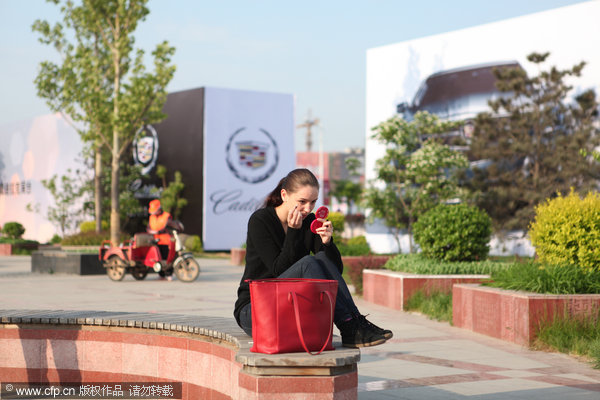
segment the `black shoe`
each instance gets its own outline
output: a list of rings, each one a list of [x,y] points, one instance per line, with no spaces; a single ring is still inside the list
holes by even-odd
[[[386,338],[380,333],[362,323],[359,318],[355,317],[347,321],[342,322],[337,325],[342,337],[342,346],[347,347],[356,348],[373,346],[381,344],[385,342]]]
[[[357,317],[362,325],[374,331],[379,333],[383,336],[384,336],[386,340],[391,339],[393,336],[393,332],[390,330],[383,329],[377,326],[366,319],[366,316],[360,315],[357,316]]]

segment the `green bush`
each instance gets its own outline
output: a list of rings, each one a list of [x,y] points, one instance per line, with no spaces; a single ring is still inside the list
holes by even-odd
[[[358,246],[360,245],[369,247],[367,246],[369,246],[365,236],[363,235],[359,235],[361,236],[356,236],[351,238],[347,240],[347,244],[350,245],[354,245]]]
[[[341,235],[345,229],[345,217],[343,213],[337,212],[329,212],[327,219],[332,222],[333,228],[333,238],[335,243],[341,243]]]
[[[440,261],[427,258],[420,254],[398,254],[392,258],[385,264],[384,268],[389,270],[419,274],[437,275],[454,274],[481,274],[488,275],[497,270],[504,269],[511,267],[514,263],[488,260],[468,262],[452,262]]]
[[[358,256],[367,255],[371,254],[371,250],[366,240],[365,236],[358,236],[345,240],[341,240],[341,242],[336,244],[342,256]]]
[[[7,222],[2,229],[1,232],[9,238],[16,239],[17,239],[21,238],[25,231],[25,229],[22,224],[21,224],[17,222]]]
[[[529,236],[539,258],[540,262],[552,264],[575,264],[586,270],[600,270],[600,195],[596,192],[590,193],[583,199],[572,190],[565,198],[559,193],[557,197],[539,205],[535,208],[536,216],[530,227]]]
[[[61,243],[62,239],[58,234],[54,234],[50,241],[51,244],[57,244]]]
[[[85,221],[80,224],[80,231],[81,233],[94,232],[96,228],[96,222],[94,221]],[[103,231],[107,231],[109,227],[107,221],[101,221],[101,230]]]
[[[527,263],[515,263],[509,268],[496,270],[491,273],[491,282],[485,284],[489,286],[512,290],[520,290],[538,293],[555,294],[600,294],[600,271],[595,270],[591,271],[584,270],[575,265],[567,264],[546,265],[535,262]]]
[[[446,261],[470,261],[486,259],[489,251],[489,242],[491,235],[491,219],[483,210],[464,204],[451,205],[441,204],[430,210],[420,217],[418,221],[413,225],[415,242],[419,244],[422,252],[426,257]]]
[[[192,252],[197,253],[202,253],[203,251],[203,247],[202,242],[199,236],[197,235],[190,235],[186,240],[184,245],[186,249]]]
[[[110,232],[104,231],[97,233],[94,231],[91,232],[81,233],[69,236],[65,236],[61,241],[61,245],[70,246],[90,246],[99,245],[105,240],[110,240]],[[123,233],[120,236],[120,241],[123,242],[124,240],[131,239],[130,235]]]
[[[19,238],[14,238],[2,237],[4,238],[0,238],[0,243],[10,244],[17,245],[25,245],[38,244],[40,243],[34,240],[31,240]]]

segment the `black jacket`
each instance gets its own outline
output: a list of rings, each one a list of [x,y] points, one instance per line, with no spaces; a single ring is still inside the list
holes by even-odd
[[[235,304],[234,315],[239,325],[239,315],[242,308],[250,302],[250,296],[249,285],[246,280],[273,278],[277,277],[303,257],[311,253],[315,254],[320,251],[325,251],[329,259],[333,261],[341,273],[343,266],[340,254],[332,239],[329,245],[324,245],[319,235],[310,232],[310,224],[316,217],[312,212],[303,221],[301,228],[297,229],[288,227],[286,234],[274,208],[268,207],[255,211],[249,218],[246,245],[246,265],[238,291],[238,298]]]

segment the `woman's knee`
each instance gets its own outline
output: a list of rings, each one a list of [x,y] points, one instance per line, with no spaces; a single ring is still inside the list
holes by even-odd
[[[302,258],[299,262],[301,268],[303,272],[303,275],[306,275],[314,277],[320,277],[324,275],[324,271],[322,265],[315,256],[311,255],[307,255]]]

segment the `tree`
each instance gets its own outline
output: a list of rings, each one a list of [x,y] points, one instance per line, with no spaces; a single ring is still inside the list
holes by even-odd
[[[47,213],[48,220],[58,228],[63,237],[74,228],[80,225],[83,214],[83,208],[76,202],[83,196],[82,189],[83,185],[77,180],[81,176],[80,171],[76,171],[73,175],[69,169],[66,175],[61,176],[59,180],[58,175],[53,175],[49,180],[42,180],[43,187],[49,190],[55,201],[55,206],[48,206]]]
[[[120,168],[121,172],[119,183],[119,218],[121,222],[121,229],[125,232],[133,234],[140,230],[139,223],[140,218],[145,215],[144,209],[138,197],[136,197],[136,191],[139,190],[139,184],[142,180],[141,167],[133,163],[133,158],[128,154],[121,162]],[[108,170],[104,170],[102,180],[103,190],[106,194],[110,192],[112,183],[110,177],[112,173]],[[104,198],[102,206],[103,211],[103,215],[108,215],[112,205],[111,198]],[[110,224],[110,218],[103,217],[103,220]]]
[[[506,95],[489,102],[491,110],[478,115],[475,121],[475,132],[469,154],[470,160],[482,160],[486,168],[473,168],[473,177],[467,185],[476,192],[478,205],[487,211],[493,220],[496,230],[526,230],[534,216],[534,207],[546,199],[554,197],[557,192],[568,192],[572,186],[578,191],[586,191],[596,186],[600,173],[599,165],[581,157],[580,153],[591,153],[598,144],[600,136],[592,123],[597,116],[598,105],[594,91],[588,90],[576,97],[575,102],[567,103],[567,97],[573,88],[566,81],[579,76],[586,63],[582,62],[568,69],[560,70],[555,67],[543,70],[543,65],[550,53],[532,53],[526,58],[538,67],[539,74],[531,77],[521,68],[498,69],[494,72],[497,79],[497,88]]]
[[[352,211],[352,205],[359,202],[363,189],[362,184],[358,181],[360,175],[357,170],[360,166],[360,161],[354,157],[350,157],[345,160],[345,165],[352,179],[342,179],[333,181],[333,187],[330,194],[340,202],[346,202],[349,215]]]
[[[17,222],[7,222],[1,230],[0,228],[0,232],[7,236],[8,238],[13,239],[21,239],[23,234],[25,233],[25,229],[21,223]]]
[[[163,209],[173,215],[174,219],[178,219],[181,212],[182,208],[186,206],[188,202],[186,199],[181,197],[181,193],[185,187],[184,183],[182,181],[182,175],[179,171],[175,171],[174,180],[167,184],[166,178],[167,170],[163,165],[158,165],[156,174],[162,181],[163,190],[162,190],[160,198]]]
[[[347,205],[347,210],[346,221],[350,226],[352,236],[354,229],[357,225],[364,223],[364,215],[359,213],[353,214],[352,210],[354,205],[360,202],[363,192],[363,185],[359,180],[360,175],[358,169],[360,166],[360,160],[354,157],[350,157],[345,160],[345,165],[352,179],[343,179],[333,181],[333,187],[330,194],[340,202],[345,202]]]
[[[375,182],[367,189],[365,197],[365,206],[372,209],[372,217],[381,218],[394,234],[400,249],[399,235],[402,228],[407,228],[410,240],[410,251],[414,252],[411,235],[413,223],[425,212],[439,204],[462,195],[458,185],[457,173],[468,166],[467,158],[462,154],[452,150],[438,139],[441,134],[458,129],[458,123],[441,121],[437,116],[424,112],[417,112],[412,121],[408,122],[399,116],[394,116],[371,129],[376,133],[372,137],[386,146],[385,155],[376,162],[376,170],[379,183]]]
[[[133,50],[134,40],[133,33],[139,23],[148,15],[147,0],[82,0],[79,6],[68,0],[61,5],[64,25],[58,22],[52,28],[48,22],[37,20],[32,28],[41,34],[42,43],[54,46],[61,56],[63,62],[60,66],[49,61],[43,62],[36,82],[40,96],[47,99],[51,107],[64,112],[76,121],[82,121],[85,131],[81,138],[93,145],[97,152],[107,150],[110,154],[110,200],[111,204],[110,215],[111,241],[115,244],[119,242],[120,222],[120,192],[121,162],[134,137],[144,124],[160,122],[164,117],[161,110],[166,98],[166,87],[174,74],[175,68],[170,62],[175,49],[163,41],[152,53],[154,72],[147,72],[144,63],[144,50]],[[72,29],[73,43],[69,42],[63,27]],[[96,194],[100,193],[100,183],[96,184]],[[102,157],[96,156],[97,167]],[[49,0],[58,5],[60,0]]]
[[[64,26],[58,23],[52,27],[45,21],[37,20],[31,28],[40,34],[40,43],[54,46],[63,61],[61,65],[46,61],[40,63],[40,71],[35,80],[38,96],[44,98],[51,110],[62,114],[65,120],[78,132],[84,143],[90,144],[95,173],[94,183],[96,230],[101,230],[102,210],[101,206],[102,200],[101,180],[102,168],[102,144],[100,130],[109,128],[110,108],[104,100],[111,95],[107,74],[106,60],[109,59],[109,54],[101,44],[99,35],[85,27],[82,18],[82,7],[75,8],[71,2],[61,7],[66,27],[75,30],[74,43],[70,43],[65,37]]]

